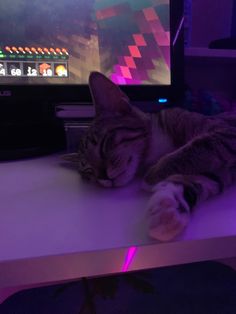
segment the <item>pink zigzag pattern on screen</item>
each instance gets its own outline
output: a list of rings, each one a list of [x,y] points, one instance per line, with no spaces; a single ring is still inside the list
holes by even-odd
[[[170,32],[166,32],[163,27],[160,20],[159,16],[155,12],[154,8],[150,7],[152,8],[147,8],[143,10],[144,15],[150,26],[150,28],[159,47],[168,66],[169,68],[170,66],[170,60],[169,51],[167,54],[167,50],[166,47],[169,47],[170,43]]]
[[[135,18],[138,23],[139,28],[141,32],[137,34],[133,34],[133,38],[134,44],[128,46],[127,55],[119,57],[119,64],[114,65],[113,72],[110,77],[116,84],[140,84],[144,80],[148,80],[148,73],[147,71],[155,68],[152,61],[152,58],[157,59],[158,57],[165,60],[166,65],[170,68],[170,55],[169,51],[170,39],[170,33],[165,31],[162,25],[159,17],[153,7],[149,7],[135,13]],[[95,13],[98,20],[116,16],[132,8],[127,4],[123,4],[100,10]],[[145,38],[148,34],[152,35],[159,48],[158,52],[150,38]]]

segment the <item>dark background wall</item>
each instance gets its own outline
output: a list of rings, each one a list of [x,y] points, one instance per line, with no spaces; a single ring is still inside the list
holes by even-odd
[[[236,0],[192,0],[192,33],[191,46],[196,47],[207,47],[209,43],[213,40],[221,38],[230,37],[231,33],[231,27],[236,36]],[[234,25],[234,29],[232,26],[233,8],[234,6]]]
[[[234,0],[233,9],[232,24],[231,31],[232,37],[236,38],[236,0]]]

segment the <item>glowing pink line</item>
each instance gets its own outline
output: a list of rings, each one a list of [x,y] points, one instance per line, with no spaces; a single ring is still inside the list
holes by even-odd
[[[185,20],[185,19],[184,15],[181,20],[175,36],[173,41],[173,45],[174,47],[179,37],[179,35]]]
[[[126,272],[128,269],[130,265],[131,264],[134,257],[136,253],[137,249],[137,247],[130,247],[128,250],[125,260],[125,262],[122,268],[122,272]]]

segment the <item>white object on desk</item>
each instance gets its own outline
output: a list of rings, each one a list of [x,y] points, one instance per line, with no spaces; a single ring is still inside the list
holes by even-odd
[[[71,280],[85,276],[94,276],[113,273],[199,261],[204,260],[226,258],[236,256],[236,187],[229,189],[225,194],[214,199],[199,207],[185,233],[175,240],[169,243],[160,243],[147,237],[147,231],[145,209],[149,194],[140,190],[140,182],[135,182],[124,188],[110,189],[95,186],[82,182],[77,172],[73,169],[63,166],[59,155],[33,159],[0,163],[0,288],[28,285],[46,284],[66,280]]]

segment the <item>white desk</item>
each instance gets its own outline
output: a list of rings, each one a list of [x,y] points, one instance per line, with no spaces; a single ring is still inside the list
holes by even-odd
[[[171,265],[204,260],[226,258],[236,256],[236,187],[231,188],[223,195],[198,208],[186,232],[177,239],[169,243],[159,243],[148,238],[146,234],[147,229],[146,222],[145,209],[149,194],[140,190],[140,183],[136,182],[124,188],[108,189],[93,186],[82,182],[77,172],[63,165],[59,156],[55,155],[36,159],[11,162],[4,162],[0,164],[0,289],[17,286],[45,284],[88,276],[116,273],[129,270],[134,270]]]

